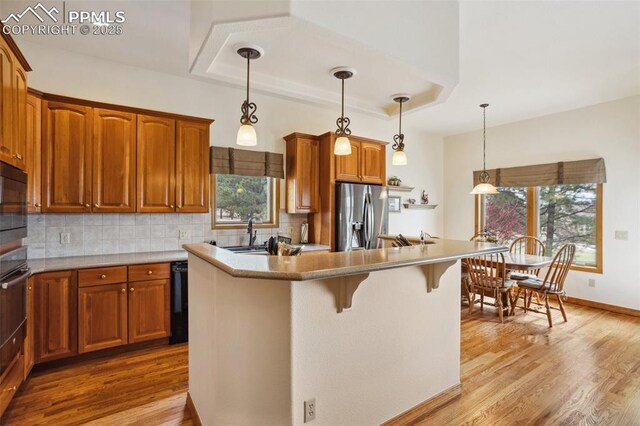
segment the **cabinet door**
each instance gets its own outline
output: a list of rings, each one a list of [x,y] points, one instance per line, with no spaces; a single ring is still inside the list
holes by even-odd
[[[14,122],[13,151],[14,165],[22,170],[26,171],[27,143],[27,74],[19,63],[15,61],[15,66],[13,75],[14,81]]]
[[[141,282],[129,283],[129,298],[128,302],[129,324],[129,343],[133,343],[161,338],[170,336],[170,282],[167,278],[162,280],[142,281]]]
[[[34,336],[35,330],[35,324],[34,313],[35,309],[34,290],[34,278],[33,276],[28,279],[27,288],[27,310],[26,308],[27,317],[26,334],[23,347],[24,363],[24,378],[26,379],[32,368],[35,362],[35,357],[34,350],[35,340]]]
[[[13,121],[14,105],[13,96],[14,92],[13,88],[14,82],[13,76],[14,70],[14,61],[12,53],[2,37],[0,37],[0,160],[13,165],[14,160],[13,155],[13,139],[14,135],[13,126]]]
[[[380,184],[385,184],[386,176],[386,160],[385,145],[363,141],[361,144],[361,174],[362,182]]]
[[[83,287],[78,290],[78,352],[83,353],[127,344],[127,287],[126,283],[115,284]]]
[[[137,130],[137,212],[173,212],[175,208],[175,120],[150,116],[138,115]]]
[[[352,139],[350,139],[352,153],[348,155],[335,156],[336,162],[336,175],[335,179],[338,181],[355,182],[361,182],[361,171],[360,142]]]
[[[319,206],[319,143],[317,139],[305,138],[301,137],[287,141],[287,213],[314,213],[318,212]]]
[[[26,136],[26,141],[27,145],[26,156],[26,160],[28,179],[28,190],[27,199],[29,212],[41,212],[41,98],[31,95],[27,95]]]
[[[91,212],[91,159],[92,119],[91,108],[83,106],[58,102],[50,102],[45,100],[42,105],[43,109],[42,171],[43,212]]]
[[[176,213],[205,213],[209,211],[209,124],[189,121],[176,121]]]
[[[35,303],[34,315],[35,323],[35,362],[38,363],[67,357],[77,354],[77,277],[76,271],[63,271],[39,274],[35,276],[33,288]]]
[[[93,136],[93,182],[92,189],[93,203],[92,212],[114,212],[131,213],[135,212],[136,170],[136,114],[102,109],[93,109],[93,116],[94,131]]]

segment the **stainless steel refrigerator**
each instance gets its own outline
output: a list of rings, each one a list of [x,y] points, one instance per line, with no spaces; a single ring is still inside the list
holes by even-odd
[[[343,183],[336,183],[336,251],[343,251],[369,249],[377,248],[381,246],[378,241],[378,235],[386,233],[388,220],[387,193],[386,187],[374,185]]]

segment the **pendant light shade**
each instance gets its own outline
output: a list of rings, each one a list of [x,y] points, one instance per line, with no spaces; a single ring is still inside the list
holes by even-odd
[[[480,105],[483,110],[483,170],[480,175],[480,183],[474,187],[470,194],[477,195],[484,195],[495,194],[499,193],[497,189],[491,184],[489,182],[490,175],[486,170],[486,108],[490,105],[485,103]]]
[[[259,46],[246,46],[238,49],[237,52],[239,55],[247,60],[246,93],[246,98],[241,107],[242,116],[240,120],[241,124],[237,134],[236,144],[242,146],[257,146],[257,136],[253,124],[257,123],[258,119],[255,115],[257,108],[256,104],[249,100],[250,66],[250,60],[261,58],[263,51]]]
[[[349,129],[350,119],[344,116],[344,80],[350,78],[357,73],[355,69],[347,67],[340,67],[338,68],[334,68],[331,72],[333,76],[341,80],[341,116],[336,121],[337,127],[336,134],[337,138],[334,145],[334,155],[342,156],[347,155],[351,155],[352,151],[350,142],[348,138],[352,131]]]
[[[399,95],[394,95],[393,100],[399,103],[399,132],[393,138],[394,142],[392,148],[395,152],[393,153],[392,160],[392,165],[407,165],[408,162],[406,153],[404,151],[405,144],[404,143],[404,135],[402,132],[402,107],[403,103],[410,100],[410,96],[405,94],[397,94]]]
[[[237,145],[244,146],[257,146],[257,137],[255,129],[251,124],[242,124],[239,129],[237,135]]]

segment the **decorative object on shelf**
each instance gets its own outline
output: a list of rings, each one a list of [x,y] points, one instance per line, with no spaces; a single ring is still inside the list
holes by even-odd
[[[407,203],[411,205],[415,204],[416,202],[416,200],[412,198],[408,198],[410,199],[407,199]]]
[[[391,176],[388,180],[388,185],[391,186],[400,186],[402,182],[401,179],[396,176]]]
[[[348,137],[351,133],[349,127],[350,123],[350,119],[344,116],[344,80],[350,78],[356,74],[356,70],[349,67],[338,67],[331,70],[332,75],[341,80],[341,116],[336,120],[337,128],[336,132],[337,138],[334,147],[334,155],[351,155],[351,145]]]
[[[490,104],[485,103],[480,105],[483,110],[483,170],[480,176],[480,183],[474,187],[470,194],[478,195],[493,194],[497,194],[498,192],[496,188],[489,182],[490,175],[486,170],[486,109]]]
[[[389,196],[388,199],[389,212],[396,213],[401,211],[401,197],[397,196]]]
[[[410,96],[405,94],[398,94],[393,97],[394,101],[399,103],[399,132],[393,138],[394,142],[392,148],[395,152],[393,153],[392,160],[392,165],[407,165],[407,157],[404,151],[404,135],[402,132],[402,107],[403,103],[410,100]]]
[[[438,205],[439,204],[415,204],[405,203],[403,204],[406,209],[416,209],[431,210],[435,209]]]
[[[255,113],[257,109],[256,103],[250,102],[249,94],[250,72],[250,60],[260,58],[264,53],[263,49],[254,45],[241,47],[236,51],[239,55],[247,60],[246,98],[241,107],[242,116],[240,120],[241,125],[238,131],[236,143],[242,146],[257,146],[257,137],[255,129],[252,125],[258,122],[258,119]]]
[[[426,194],[426,190],[423,190],[421,196],[421,204],[428,204],[429,202],[429,198],[427,192]]]

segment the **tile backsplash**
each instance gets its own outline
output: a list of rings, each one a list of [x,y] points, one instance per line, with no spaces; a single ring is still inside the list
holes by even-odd
[[[197,214],[29,214],[28,219],[28,237],[24,242],[28,247],[28,255],[30,259],[43,258],[140,252],[179,250],[183,244],[216,240],[219,246],[248,244],[248,235],[246,229],[211,230],[211,217],[209,213]],[[279,228],[255,229],[259,232],[256,243],[261,243],[273,235],[282,235],[291,236],[293,243],[299,242],[301,223],[307,219],[307,215],[290,215],[281,210]],[[70,239],[69,243],[61,243],[61,234],[69,234]]]

